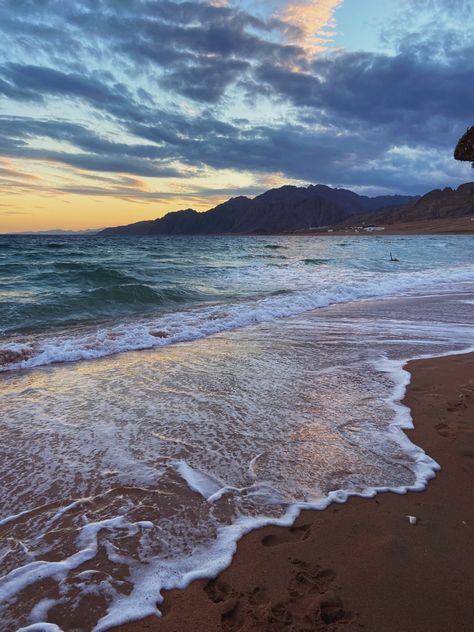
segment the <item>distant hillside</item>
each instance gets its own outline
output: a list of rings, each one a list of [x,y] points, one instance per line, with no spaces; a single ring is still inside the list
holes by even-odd
[[[333,188],[322,185],[311,185],[307,188],[290,186],[270,190],[252,199],[241,197],[232,198],[214,208],[202,213],[189,209],[169,213],[162,218],[103,230],[100,234],[106,236],[129,235],[171,235],[188,234],[201,235],[224,234],[271,234],[326,226],[342,222],[348,217],[384,207],[395,206],[412,202],[419,198],[412,196],[381,196],[373,198],[359,195],[349,190]]]
[[[474,181],[459,186],[456,190],[448,187],[444,189],[435,189],[420,198],[413,203],[384,208],[376,211],[355,216],[345,221],[344,225],[356,223],[360,224],[389,225],[440,219],[448,219],[474,215]]]
[[[61,229],[54,229],[39,231],[19,231],[7,234],[11,235],[36,236],[61,236],[82,235],[84,236],[96,234],[104,229],[98,229],[73,230]]]

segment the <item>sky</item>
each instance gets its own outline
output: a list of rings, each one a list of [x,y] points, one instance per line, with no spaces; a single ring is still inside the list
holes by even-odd
[[[238,194],[252,196],[286,183],[301,186],[320,183],[349,189],[369,195],[392,193],[417,194],[474,180],[470,165],[452,160],[455,142],[474,121],[474,0],[143,0],[1,0],[0,11],[0,232],[97,228],[159,217],[171,211],[190,207],[202,211]]]

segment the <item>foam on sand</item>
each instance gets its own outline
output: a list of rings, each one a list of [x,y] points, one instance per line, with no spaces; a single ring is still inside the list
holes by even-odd
[[[164,314],[152,319],[136,319],[117,324],[92,328],[72,328],[58,335],[37,336],[26,343],[20,339],[2,345],[0,349],[0,372],[41,366],[56,363],[89,360],[128,351],[148,349],[204,338],[215,334],[261,323],[267,323],[331,305],[387,296],[399,296],[411,291],[434,287],[441,288],[472,279],[473,267],[464,265],[417,272],[403,272],[389,275],[365,272],[361,274],[344,270],[341,278],[332,270],[312,288],[281,292],[262,298],[253,298],[236,302]],[[262,278],[262,271],[256,267],[245,271],[238,270],[233,273],[238,276],[244,274],[246,284],[252,274]]]
[[[410,411],[400,403],[410,377],[403,367],[407,358],[454,353],[473,345],[473,324],[459,322],[461,302],[451,286],[447,294],[343,304],[260,326],[224,333],[186,345],[171,345],[156,353],[134,353],[90,363],[79,363],[5,375],[2,405],[2,433],[6,457],[0,465],[2,524],[6,536],[0,549],[2,618],[10,625],[25,626],[28,632],[73,627],[77,613],[101,612],[90,624],[97,632],[159,612],[163,589],[184,587],[197,577],[212,577],[229,564],[240,537],[252,529],[269,524],[291,525],[302,508],[324,509],[330,502],[344,502],[351,495],[369,497],[379,492],[421,490],[439,467],[424,451],[412,444],[402,430],[411,426]],[[58,587],[45,600],[40,588],[47,579]],[[26,587],[39,597],[29,602],[23,599]],[[84,609],[85,599],[92,600],[96,609]],[[454,314],[456,321],[443,320]]]

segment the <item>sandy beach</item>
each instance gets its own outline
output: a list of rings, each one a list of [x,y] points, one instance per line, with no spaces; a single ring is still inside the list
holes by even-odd
[[[0,0],[0,101],[0,632],[474,632],[474,81],[474,1],[244,0]]]
[[[195,581],[184,591],[166,592],[161,620],[152,618],[117,628],[116,632],[287,631],[335,630],[379,632],[467,632],[474,629],[474,586],[473,553],[474,495],[472,486],[474,470],[474,354],[411,362],[406,366],[413,376],[404,403],[411,408],[415,429],[408,433],[412,441],[422,446],[443,468],[423,492],[398,495],[391,493],[380,494],[372,499],[351,498],[346,504],[334,505],[322,512],[310,511],[302,513],[292,529],[268,527],[252,532],[241,540],[231,566],[216,579]],[[407,516],[416,516],[416,524],[411,525]]]

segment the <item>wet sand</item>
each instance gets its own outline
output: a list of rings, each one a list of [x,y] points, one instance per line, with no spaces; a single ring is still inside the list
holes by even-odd
[[[344,505],[334,505],[322,512],[303,512],[292,529],[268,527],[252,532],[241,540],[231,566],[216,579],[195,581],[184,591],[171,591],[165,594],[162,619],[151,618],[114,629],[121,632],[234,632],[241,631],[296,632],[325,631],[412,632],[471,632],[474,627],[474,410],[474,353],[431,360],[415,361],[407,365],[413,377],[404,402],[412,409],[415,430],[408,432],[410,438],[438,461],[442,469],[423,492],[401,495],[386,493],[371,499],[352,498]],[[407,514],[417,518],[415,526],[409,523]]]

